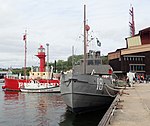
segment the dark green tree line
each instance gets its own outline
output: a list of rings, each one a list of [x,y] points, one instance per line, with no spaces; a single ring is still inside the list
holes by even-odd
[[[52,66],[54,67],[54,72],[58,72],[70,70],[72,68],[72,64],[76,65],[77,64],[79,63],[82,58],[83,60],[83,55],[75,55],[73,56],[69,56],[67,60],[68,61],[63,60],[59,60],[54,62],[50,62],[49,65],[49,67]],[[12,69],[13,74],[17,74],[21,73],[23,76],[24,72],[24,69],[22,68],[23,69],[15,68],[17,69]],[[108,57],[103,55],[102,57],[101,55],[102,61],[103,64],[108,64]],[[27,67],[27,74],[28,76],[31,69],[31,67]]]

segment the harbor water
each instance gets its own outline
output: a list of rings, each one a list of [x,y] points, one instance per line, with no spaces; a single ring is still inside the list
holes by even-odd
[[[79,115],[71,113],[72,112],[67,111],[67,108],[62,99],[60,93],[25,93],[19,92],[3,91],[1,87],[2,87],[3,83],[1,83],[0,86],[0,126],[97,126],[99,122],[103,116],[106,110],[102,111],[90,112],[91,113],[79,114]]]

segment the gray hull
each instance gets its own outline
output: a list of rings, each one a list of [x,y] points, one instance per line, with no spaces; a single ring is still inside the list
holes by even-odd
[[[73,75],[70,73],[66,74],[63,74],[61,80],[61,84],[60,88],[62,97],[64,101],[67,105],[71,111],[75,112],[90,111],[94,109],[100,109],[110,105],[114,98],[116,94],[117,93],[113,90],[110,89],[113,88],[113,83],[112,85],[111,79],[108,79],[102,78],[98,76],[82,74]],[[108,88],[109,87],[111,88]]]

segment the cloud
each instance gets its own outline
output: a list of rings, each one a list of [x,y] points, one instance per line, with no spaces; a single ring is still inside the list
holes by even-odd
[[[102,44],[100,48],[96,47],[96,49],[101,50],[102,54],[106,54],[111,51],[115,51],[116,49],[121,47],[125,47],[125,38],[129,36],[129,25],[128,27],[129,16],[128,11],[131,3],[133,4],[135,11],[135,18],[136,30],[137,32],[142,29],[149,26],[150,19],[148,16],[150,1],[138,1],[128,0],[124,1],[116,0],[109,1],[95,0],[90,1],[86,0],[77,0],[73,1],[67,0],[38,0],[34,1],[28,0],[6,0],[4,1],[0,0],[0,18],[1,16],[0,25],[1,28],[0,33],[0,54],[2,57],[0,60],[0,65],[6,68],[10,66],[21,67],[24,63],[24,42],[22,39],[25,29],[27,29],[28,36],[27,34],[28,59],[27,66],[38,64],[38,59],[34,56],[37,52],[37,48],[42,44],[46,48],[46,43],[50,43],[50,55],[49,59],[52,61],[60,59],[65,60],[72,54],[71,49],[73,45],[75,48],[75,54],[83,54],[83,37],[79,38],[83,32],[83,3],[86,3],[87,7],[87,21],[90,27],[90,32],[93,31],[95,36],[98,37]]]

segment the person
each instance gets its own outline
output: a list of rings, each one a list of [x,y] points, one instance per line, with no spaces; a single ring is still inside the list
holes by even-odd
[[[126,78],[126,82],[129,87],[132,87],[130,85],[128,75]]]
[[[129,79],[129,84],[132,88],[133,84],[133,79],[135,78],[135,74],[131,72],[129,72],[128,74],[127,72],[127,76]]]
[[[137,76],[138,82],[139,84],[140,82],[140,75]]]
[[[142,73],[141,77],[141,81],[143,84],[144,80],[144,75]]]

